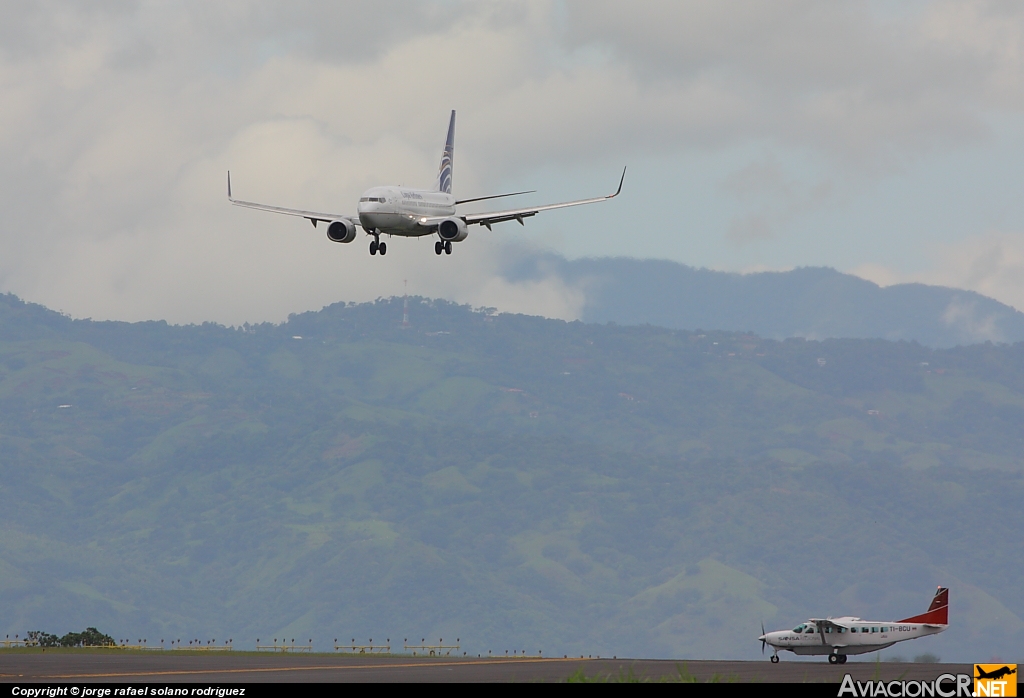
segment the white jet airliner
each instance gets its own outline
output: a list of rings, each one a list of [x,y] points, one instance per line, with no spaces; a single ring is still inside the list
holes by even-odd
[[[452,253],[452,244],[467,239],[469,225],[479,224],[491,229],[492,224],[512,220],[523,224],[524,219],[543,211],[594,203],[610,199],[620,194],[625,173],[625,167],[617,191],[607,196],[531,207],[473,214],[456,214],[456,206],[471,202],[512,196],[533,192],[519,192],[457,200],[452,194],[452,184],[455,114],[453,109],[435,186],[428,191],[394,186],[374,187],[363,193],[357,205],[357,215],[334,214],[286,208],[239,200],[232,198],[230,176],[228,171],[228,199],[234,205],[307,218],[315,226],[320,222],[327,222],[327,239],[340,243],[351,243],[357,236],[356,228],[360,227],[373,238],[369,248],[371,255],[386,255],[386,243],[379,240],[381,235],[411,237],[438,235],[434,248],[437,255]]]
[[[939,587],[926,613],[897,621],[868,621],[853,617],[811,619],[791,630],[763,633],[761,637],[763,652],[766,645],[772,645],[774,652],[770,660],[777,664],[779,650],[787,650],[799,655],[827,655],[830,663],[846,663],[848,655],[863,654],[887,648],[898,642],[940,633],[948,627],[948,588]]]

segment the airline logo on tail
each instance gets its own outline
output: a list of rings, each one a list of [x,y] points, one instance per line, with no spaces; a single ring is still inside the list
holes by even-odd
[[[439,168],[437,183],[436,187],[437,191],[450,194],[452,190],[453,158],[455,120],[456,114],[455,110],[452,110],[450,120],[445,146]]]
[[[1017,664],[974,664],[974,695],[980,697],[998,696],[1003,697],[1010,697],[1017,696]]]
[[[915,616],[898,621],[898,623],[919,623],[929,625],[939,625],[943,626],[948,625],[948,613],[949,597],[948,588],[939,587],[926,613]]]

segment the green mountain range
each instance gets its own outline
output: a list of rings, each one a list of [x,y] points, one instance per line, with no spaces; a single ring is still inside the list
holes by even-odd
[[[333,639],[458,639],[464,651],[702,658],[758,658],[760,627],[787,628],[819,614],[894,619],[924,612],[937,584],[951,587],[950,630],[882,654],[936,653],[946,660],[1024,659],[1024,569],[1020,541],[1024,526],[1024,345],[986,344],[939,350],[884,340],[771,341],[744,333],[569,323],[409,298],[410,327],[402,328],[403,299],[333,306],[274,325],[235,327],[77,321],[6,295],[0,304],[0,633],[44,630],[58,635],[90,626],[117,638],[233,640],[250,649],[257,638],[312,639],[317,649],[330,649]]]

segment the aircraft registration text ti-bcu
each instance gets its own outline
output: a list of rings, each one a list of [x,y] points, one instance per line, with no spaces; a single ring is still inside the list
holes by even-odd
[[[369,248],[371,255],[386,255],[387,244],[379,239],[381,235],[409,237],[438,236],[434,248],[437,255],[452,253],[452,244],[467,239],[470,225],[481,225],[489,229],[496,223],[515,220],[524,225],[524,219],[544,211],[605,201],[619,195],[626,171],[624,167],[617,191],[610,195],[545,205],[472,214],[459,214],[456,209],[460,204],[532,193],[527,191],[485,196],[459,200],[452,195],[455,117],[453,109],[435,186],[431,189],[425,190],[391,186],[374,187],[363,193],[358,202],[356,215],[327,213],[281,207],[235,199],[232,195],[230,170],[228,174],[228,199],[233,205],[306,218],[316,227],[318,221],[327,223],[327,238],[333,242],[349,243],[355,240],[358,226],[373,238]]]
[[[792,629],[763,633],[760,638],[763,652],[765,645],[772,645],[774,652],[770,659],[774,663],[779,661],[778,650],[787,650],[799,655],[827,655],[830,663],[845,663],[848,655],[862,654],[885,649],[896,643],[939,633],[948,628],[948,588],[939,587],[927,612],[898,621],[869,621],[854,617],[812,619]]]

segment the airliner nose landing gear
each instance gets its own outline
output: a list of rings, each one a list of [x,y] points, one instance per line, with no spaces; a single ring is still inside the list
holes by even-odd
[[[443,251],[446,254],[450,255],[452,252],[452,243],[449,241],[435,241],[435,255],[441,255]]]
[[[381,256],[385,255],[387,250],[386,243],[379,241],[379,236],[375,236],[373,241],[370,244],[370,252],[371,256],[375,255],[379,252]]]

